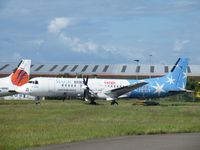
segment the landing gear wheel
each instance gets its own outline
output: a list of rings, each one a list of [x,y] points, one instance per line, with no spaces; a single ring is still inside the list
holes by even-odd
[[[95,105],[96,105],[98,104],[94,101],[92,101],[88,104]]]
[[[118,105],[118,101],[117,103],[114,99],[111,103],[111,105],[116,105],[114,104]]]
[[[37,105],[40,104],[40,99],[41,99],[38,95],[35,100],[35,104]]]

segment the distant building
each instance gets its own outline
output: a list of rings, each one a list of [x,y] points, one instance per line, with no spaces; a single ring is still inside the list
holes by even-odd
[[[32,64],[31,67],[31,77],[45,76],[54,77],[80,77],[83,75],[88,75],[92,77],[103,78],[132,78],[134,79],[139,78],[137,79],[145,78],[161,76],[169,72],[173,66],[173,65],[146,65],[124,64],[58,64],[54,63],[56,64]],[[12,63],[0,62],[0,77],[3,77],[8,75],[15,68],[17,63]],[[198,81],[200,81],[200,65],[189,65],[187,69],[188,76]]]

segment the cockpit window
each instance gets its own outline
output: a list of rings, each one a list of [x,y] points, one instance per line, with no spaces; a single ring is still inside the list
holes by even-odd
[[[38,84],[38,81],[36,80],[34,81],[29,81],[28,83],[34,84]]]

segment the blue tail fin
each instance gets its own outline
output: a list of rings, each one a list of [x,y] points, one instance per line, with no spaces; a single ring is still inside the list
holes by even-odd
[[[178,60],[171,70],[172,71],[165,76],[168,78],[169,82],[171,81],[169,80],[173,81],[177,88],[178,86],[181,89],[185,89],[186,84],[187,80],[187,76],[186,71],[187,71],[188,63],[189,59],[187,58],[179,58]]]

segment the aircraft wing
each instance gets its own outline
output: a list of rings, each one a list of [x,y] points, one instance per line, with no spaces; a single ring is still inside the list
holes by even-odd
[[[134,84],[133,84],[126,86],[114,89],[104,92],[104,93],[112,99],[113,97],[115,99],[122,95],[127,93],[133,90],[143,86],[148,83],[146,82],[142,82]]]

